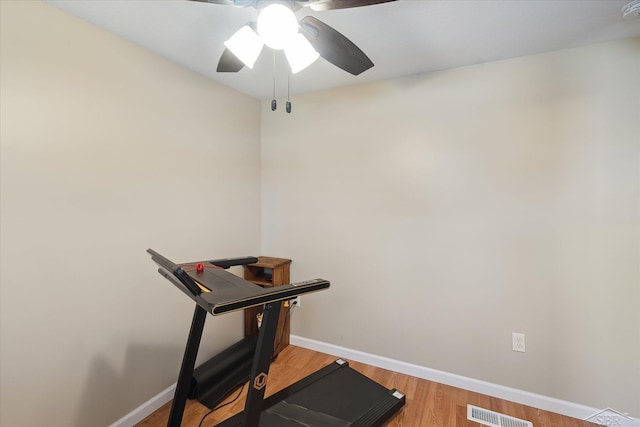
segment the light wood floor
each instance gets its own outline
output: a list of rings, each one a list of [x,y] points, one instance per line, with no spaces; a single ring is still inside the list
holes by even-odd
[[[590,423],[461,389],[355,362],[348,361],[351,367],[388,388],[396,388],[406,394],[406,406],[388,422],[386,426],[421,427],[480,427],[478,423],[467,421],[465,405],[469,404],[533,422],[534,427],[580,427],[597,426]],[[271,366],[266,395],[271,395],[326,365],[335,361],[337,357],[290,345],[280,353]],[[246,386],[240,397],[233,403],[207,416],[202,423],[202,427],[210,427],[243,410]],[[194,400],[189,400],[183,418],[182,427],[197,427],[209,409]],[[147,427],[166,426],[171,401],[140,422],[136,427]],[[231,400],[238,394],[234,392],[227,401]]]

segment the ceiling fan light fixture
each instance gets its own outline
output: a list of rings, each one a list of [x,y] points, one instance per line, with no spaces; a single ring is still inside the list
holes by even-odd
[[[263,46],[263,42],[256,32],[250,27],[250,26],[246,25],[239,30],[228,40],[224,44],[230,51],[248,67],[252,69],[254,64],[260,53]]]
[[[300,33],[297,33],[289,42],[284,49],[285,55],[290,66],[292,74],[294,74],[306,68],[318,59],[320,55],[312,46],[308,40]]]
[[[623,18],[640,18],[640,0],[635,0],[624,6],[622,10],[623,16]]]
[[[282,4],[274,3],[262,9],[257,19],[257,30],[264,43],[270,48],[278,50],[284,49],[291,39],[298,31],[298,25],[297,20],[293,12],[287,7]]]

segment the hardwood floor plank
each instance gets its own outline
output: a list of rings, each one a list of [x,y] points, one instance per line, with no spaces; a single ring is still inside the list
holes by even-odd
[[[486,409],[532,422],[535,427],[593,427],[595,424],[477,393],[355,362],[350,362],[351,367],[387,388],[396,388],[406,395],[406,406],[385,424],[389,427],[480,427],[480,424],[467,420],[467,403]],[[269,396],[325,366],[335,361],[337,357],[290,345],[282,351],[271,365],[266,393]],[[195,400],[188,400],[183,419],[182,427],[199,427],[211,427],[235,414],[242,412],[247,392],[246,386],[236,401],[208,415],[209,409]],[[169,414],[171,401],[139,423],[135,427],[155,427],[166,426]],[[233,401],[237,394],[236,390],[222,404]]]

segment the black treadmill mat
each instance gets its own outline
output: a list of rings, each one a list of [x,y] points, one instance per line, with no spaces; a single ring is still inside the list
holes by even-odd
[[[263,411],[260,418],[260,427],[347,427],[383,402],[388,401],[392,392],[369,378],[352,369],[346,364],[334,363],[290,386],[265,400]],[[242,413],[218,425],[227,427],[242,425]]]

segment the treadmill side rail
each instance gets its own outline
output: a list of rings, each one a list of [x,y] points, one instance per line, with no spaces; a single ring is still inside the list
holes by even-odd
[[[398,411],[406,404],[406,398],[404,394],[396,389],[391,389],[386,399],[382,400],[368,412],[362,415],[363,416],[351,424],[351,427],[381,427]]]

